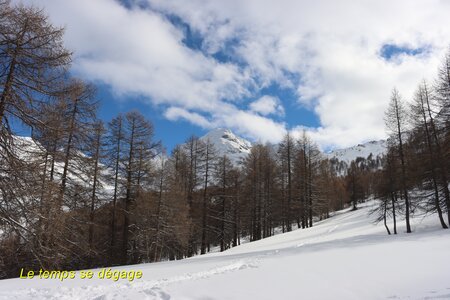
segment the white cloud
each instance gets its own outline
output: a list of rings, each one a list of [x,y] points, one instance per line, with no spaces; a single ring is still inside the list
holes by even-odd
[[[176,105],[192,109],[213,110],[220,101],[224,99],[231,101],[248,95],[247,85],[252,83],[251,77],[237,65],[220,63],[198,51],[194,51],[183,44],[184,32],[176,27],[162,15],[151,10],[127,9],[114,0],[69,0],[65,1],[55,0],[30,1],[40,6],[44,6],[54,23],[66,26],[66,45],[75,52],[74,70],[77,74],[92,80],[99,80],[111,85],[116,92],[125,94],[134,93],[150,97],[152,102]]]
[[[286,125],[283,123],[279,123],[274,121],[269,118],[262,116],[251,111],[240,110],[234,106],[229,104],[223,103],[218,110],[214,112],[207,118],[198,113],[189,111],[178,107],[170,107],[165,111],[164,116],[168,119],[174,121],[182,119],[196,125],[207,129],[223,127],[229,128],[238,134],[256,141],[277,143],[281,140],[286,131]]]
[[[366,1],[248,0],[211,1],[146,0],[152,9],[127,9],[114,0],[25,0],[45,8],[54,22],[67,27],[66,42],[76,53],[74,69],[80,76],[110,84],[117,93],[134,93],[147,96],[153,104],[162,104],[171,108],[165,114],[168,119],[182,118],[203,127],[228,126],[254,139],[276,141],[287,127],[295,131],[302,127],[302,123],[285,125],[270,118],[280,110],[275,106],[244,103],[264,88],[275,83],[296,93],[300,104],[310,107],[320,117],[320,127],[308,131],[324,147],[332,146],[343,147],[367,140],[385,137],[383,115],[393,86],[397,87],[407,100],[411,97],[416,85],[422,78],[433,78],[438,64],[449,42],[448,12],[450,8],[448,1],[432,0]],[[410,48],[429,47],[427,55],[409,56],[401,55],[390,63],[380,56],[380,48],[387,43],[406,46]],[[203,40],[200,51],[191,49],[184,44],[185,32],[166,19],[165,14],[181,17]],[[211,54],[226,50],[232,58],[230,62],[219,62]],[[252,111],[243,110],[248,104]]]
[[[280,142],[286,131],[284,123],[279,123],[269,118],[264,117],[251,112],[230,108],[229,110],[225,110],[217,113],[214,117],[218,120],[218,124],[222,127],[224,126],[232,129],[239,134],[252,139],[256,141],[277,143]]]
[[[212,128],[213,126],[210,121],[209,122],[206,118],[199,114],[194,112],[190,112],[185,109],[177,107],[170,107],[165,111],[164,115],[168,120],[175,121],[182,119],[186,120],[194,124],[204,128]]]
[[[270,95],[265,95],[253,102],[249,104],[249,106],[252,111],[266,116],[267,115],[273,114],[278,115],[284,115],[284,109],[282,105],[277,97],[269,96]]]
[[[234,48],[234,53],[248,64],[252,75],[261,86],[266,86],[274,81],[284,86],[290,87],[298,93],[299,103],[313,108],[320,118],[321,126],[309,131],[324,147],[331,146],[344,147],[367,140],[385,137],[383,115],[393,86],[397,86],[406,98],[410,99],[417,83],[423,78],[432,79],[439,61],[449,43],[450,29],[447,22],[449,5],[446,1],[343,1],[298,1],[294,0],[270,1],[249,0],[244,2],[235,0],[225,1],[209,1],[193,0],[187,4],[172,0],[148,0],[162,11],[176,13],[216,45],[225,46],[230,37],[237,37],[240,42]],[[408,56],[400,55],[395,62],[386,62],[379,54],[381,47],[388,43],[414,48],[429,47],[427,55]],[[222,25],[226,25],[228,34],[224,36],[216,34]],[[285,74],[298,75],[298,82]],[[302,124],[290,124],[294,129]]]

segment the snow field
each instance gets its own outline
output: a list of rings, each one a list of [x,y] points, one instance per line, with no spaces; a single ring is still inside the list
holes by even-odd
[[[356,211],[342,210],[329,219],[316,223],[314,227],[278,235],[262,240],[244,244],[221,253],[213,253],[178,261],[117,267],[112,270],[143,271],[142,279],[115,281],[95,278],[83,281],[77,276],[74,280],[12,279],[0,281],[0,299],[191,299],[450,299],[450,262],[448,258],[450,246],[450,235],[448,230],[441,230],[436,216],[417,217],[412,220],[413,233],[406,235],[403,222],[399,220],[398,235],[387,236],[383,224],[374,224],[368,212],[375,202],[371,201]]]

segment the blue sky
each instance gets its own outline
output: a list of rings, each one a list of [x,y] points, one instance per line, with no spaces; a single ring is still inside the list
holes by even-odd
[[[215,127],[226,127],[251,141],[278,142],[288,130],[296,136],[305,130],[324,149],[337,148],[386,137],[383,118],[392,88],[397,87],[407,101],[411,98],[417,83],[423,79],[433,80],[438,65],[449,44],[450,29],[448,23],[449,2],[436,0],[424,1],[338,1],[256,0],[230,1],[129,0],[120,2],[116,0],[23,0],[45,9],[53,23],[66,27],[65,41],[68,48],[75,52],[72,74],[97,84],[102,105],[100,116],[107,121],[119,112],[138,109],[154,123],[156,136],[170,149],[193,134],[202,135]]]
[[[200,127],[187,121],[182,119],[174,121],[169,120],[163,116],[164,108],[157,106],[148,104],[144,96],[134,95],[115,95],[110,86],[101,83],[97,83],[97,96],[100,101],[99,117],[106,122],[107,122],[120,113],[133,110],[137,110],[146,116],[154,124],[155,130],[155,139],[161,140],[166,148],[170,151],[176,144],[183,143],[186,139],[192,135],[201,136],[207,133],[209,129]],[[277,120],[291,124],[301,123],[303,125],[310,127],[318,127],[320,123],[317,116],[311,109],[296,103],[296,98],[290,89],[281,88],[277,86],[269,86],[256,94],[258,98],[262,95],[270,95],[283,99],[285,113],[281,116],[274,116]]]
[[[411,48],[409,48],[411,47],[406,45],[406,46],[391,44],[388,43],[383,45],[380,50],[380,55],[388,61],[392,61],[400,56],[414,56],[421,55],[427,52],[428,51],[427,47]]]
[[[183,143],[189,136],[194,135],[200,136],[204,134],[205,130],[188,122],[182,120],[178,121],[169,121],[162,115],[163,111],[161,108],[146,103],[146,99],[141,96],[122,96],[114,95],[109,86],[99,83],[97,96],[100,101],[99,117],[106,122],[108,122],[120,113],[136,110],[143,114],[148,119],[153,123],[155,131],[155,140],[163,142],[163,146],[170,152],[176,144]]]

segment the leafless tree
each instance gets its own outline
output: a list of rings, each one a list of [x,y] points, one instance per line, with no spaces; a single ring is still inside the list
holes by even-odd
[[[64,48],[62,39],[64,30],[51,25],[43,12],[33,7],[19,5],[12,7],[6,2],[2,1],[1,5],[0,26],[0,85],[2,89],[0,96],[0,122],[3,127],[9,117],[14,116],[29,125],[35,124],[38,119],[35,112],[38,101],[44,97],[61,92],[59,83],[65,76],[65,72],[70,62],[71,53]]]
[[[410,204],[407,186],[406,161],[404,147],[404,138],[407,124],[407,112],[399,93],[396,89],[393,89],[389,105],[385,115],[385,124],[391,138],[397,145],[397,151],[401,164],[401,188],[405,205],[405,220],[407,233],[411,233],[410,218]]]
[[[432,202],[433,211],[437,212],[440,223],[443,228],[448,228],[444,221],[440,201],[440,197],[438,177],[439,172],[438,167],[439,163],[446,163],[438,159],[436,146],[432,138],[432,120],[429,103],[430,99],[429,90],[425,81],[418,87],[415,96],[413,105],[411,106],[412,118],[416,130],[415,135],[417,137],[423,137],[424,143],[416,143],[419,144],[424,144],[426,150],[419,154],[420,156],[421,175],[418,179],[420,181],[430,181],[434,195],[426,198],[432,198],[431,204]]]
[[[149,171],[148,166],[142,164],[142,161],[148,161],[156,155],[159,143],[153,141],[153,134],[154,136],[153,126],[143,115],[136,111],[132,111],[125,115],[124,134],[124,145],[125,156],[123,160],[123,175],[125,179],[124,212],[124,221],[122,241],[122,251],[121,253],[122,263],[126,264],[132,256],[129,256],[130,244],[130,232],[132,235],[132,227],[130,223],[133,205],[138,195],[140,187],[140,181],[142,174]]]
[[[285,226],[288,232],[292,230],[292,218],[291,213],[292,209],[293,187],[293,182],[292,178],[294,158],[295,152],[295,142],[290,133],[287,133],[284,137],[282,141],[279,145],[278,152],[281,165],[280,164],[282,191],[282,215],[284,216],[283,227],[283,231]]]

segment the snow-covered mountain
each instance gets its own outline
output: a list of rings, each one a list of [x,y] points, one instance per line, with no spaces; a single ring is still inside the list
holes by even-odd
[[[358,145],[343,149],[334,150],[325,154],[329,159],[333,159],[333,158],[346,163],[348,166],[352,160],[356,160],[357,157],[361,157],[367,159],[372,153],[372,158],[375,159],[378,157],[381,157],[385,155],[387,147],[387,144],[385,140],[380,140],[378,141],[370,141],[366,143],[362,144],[358,144]]]
[[[227,155],[233,163],[233,164],[237,165],[241,161],[247,157],[250,152],[252,145],[249,141],[234,134],[231,130],[222,128],[218,128],[211,131],[199,139],[204,141],[209,140],[214,146],[217,152],[220,156]]]
[[[227,155],[232,161],[236,165],[245,158],[249,154],[252,147],[252,143],[245,139],[234,134],[230,129],[218,128],[209,132],[201,138],[203,141],[209,140],[215,147],[219,155]],[[328,153],[324,153],[325,157],[336,160],[343,165],[342,169],[346,169],[350,164],[351,161],[359,157],[366,159],[372,154],[372,159],[376,160],[382,158],[386,152],[387,144],[385,140],[381,140],[377,141],[371,141],[347,148],[334,150]]]

